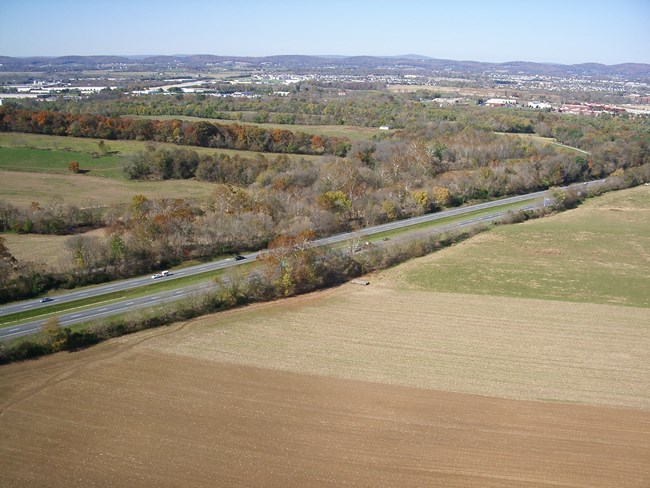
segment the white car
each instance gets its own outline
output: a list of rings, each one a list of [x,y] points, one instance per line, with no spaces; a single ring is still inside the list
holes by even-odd
[[[163,275],[159,273],[155,274],[150,277],[153,279],[157,279],[162,277]]]

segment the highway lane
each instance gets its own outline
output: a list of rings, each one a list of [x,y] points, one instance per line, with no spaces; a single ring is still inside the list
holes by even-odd
[[[47,307],[53,303],[63,303],[85,298],[149,285],[160,280],[173,280],[178,278],[243,264],[259,255],[259,251],[244,255],[248,259],[239,261],[232,259],[210,262],[175,270],[172,275],[158,280],[152,280],[150,275],[69,292],[56,296],[56,301],[42,304],[34,300],[6,305],[0,308],[0,316],[30,308],[43,309],[43,314],[47,314]],[[543,205],[543,201],[548,195],[546,190],[534,193],[507,198],[470,206],[457,208],[437,213],[371,227],[352,232],[335,235],[315,241],[315,245],[329,245],[352,239],[433,221],[508,204],[522,202],[521,208],[533,208]],[[134,300],[122,301],[116,299],[114,304],[99,304],[78,313],[60,313],[59,318],[64,326],[152,305],[151,298],[146,296]],[[39,329],[46,319],[44,318],[19,325],[6,327],[0,330],[0,339],[27,335]],[[435,228],[431,232],[441,232],[469,225],[481,221],[493,221],[507,212],[502,210]],[[196,284],[192,287],[153,294],[160,302],[179,299],[196,291]],[[577,188],[585,188],[592,185],[601,184],[604,180],[572,185]],[[529,200],[529,205],[522,205]]]
[[[124,300],[117,299],[94,305],[82,310],[73,310],[58,315],[61,326],[65,327],[79,323],[124,313],[165,303],[169,303],[186,298],[190,295],[216,289],[216,284],[209,282],[188,287],[152,294],[132,299]],[[461,221],[435,227],[418,233],[419,234],[428,234],[441,233],[473,225],[482,222],[487,223],[498,219],[506,214],[508,210],[497,210],[485,215],[470,217]],[[39,331],[47,317],[43,317],[20,325],[6,327],[0,330],[0,340],[10,339],[31,334]],[[541,202],[537,201],[520,207],[523,209],[531,209],[541,206]],[[385,243],[377,243],[378,247]],[[242,261],[235,261],[235,263],[242,263]],[[338,239],[333,242],[338,242],[342,239]]]
[[[102,303],[85,310],[72,311],[58,315],[60,326],[65,327],[84,322],[140,309],[184,299],[193,294],[205,292],[216,287],[214,283],[207,282],[202,284],[184,288],[157,293],[128,300],[118,300],[113,303]],[[13,327],[0,328],[0,340],[9,339],[32,334],[39,331],[47,318],[42,318]]]
[[[205,263],[175,270],[168,276],[154,280],[150,275],[118,281],[111,282],[106,284],[81,288],[80,289],[51,296],[54,300],[46,303],[40,303],[39,299],[35,299],[11,303],[0,307],[0,317],[13,313],[23,311],[29,309],[45,309],[49,306],[102,295],[151,285],[162,280],[168,281],[205,272],[218,270],[244,263],[246,261],[236,261],[233,259],[227,259],[214,262]],[[259,253],[250,253],[246,256],[253,259]]]

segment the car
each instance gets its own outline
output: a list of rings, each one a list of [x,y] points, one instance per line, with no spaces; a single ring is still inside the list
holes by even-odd
[[[164,275],[157,273],[153,275],[152,274],[151,279],[157,279],[162,277]]]
[[[40,303],[45,303],[53,301],[55,299],[48,297],[44,297],[40,299]]]
[[[246,259],[246,257],[242,255],[237,255],[236,257],[235,255],[235,260],[238,261]]]

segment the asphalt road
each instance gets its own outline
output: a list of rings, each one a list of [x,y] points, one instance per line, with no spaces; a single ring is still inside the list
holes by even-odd
[[[0,307],[0,317],[11,313],[23,311],[27,309],[43,309],[43,315],[48,314],[47,308],[52,305],[146,286],[161,280],[173,280],[179,278],[240,265],[256,258],[259,252],[244,254],[247,259],[238,261],[230,259],[201,264],[176,270],[169,276],[154,280],[149,275],[71,291],[54,296],[52,302],[40,303],[37,299],[12,303]],[[543,205],[543,198],[547,196],[546,190],[534,193],[517,196],[470,206],[458,208],[367,228],[354,232],[339,234],[315,241],[315,245],[329,245],[365,236],[456,216],[513,203],[531,201],[528,205],[522,205],[522,208],[533,208]],[[198,291],[215,286],[209,282],[203,284],[147,295],[139,298],[126,300],[118,298],[97,304],[84,310],[72,311],[58,315],[61,325],[66,326],[171,301],[178,300]],[[43,317],[29,322],[0,329],[0,340],[32,334],[40,329],[47,318]],[[431,232],[442,232],[480,222],[487,222],[498,219],[507,212],[503,210],[496,210],[480,217],[475,217],[432,229]],[[574,186],[583,187],[600,183],[599,181]]]

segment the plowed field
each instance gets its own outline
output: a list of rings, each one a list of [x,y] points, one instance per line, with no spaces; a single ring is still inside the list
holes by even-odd
[[[235,487],[342,486],[537,487],[550,486],[585,487],[645,487],[650,479],[650,414],[646,411],[617,408],[511,400],[264,369],[153,352],[144,347],[133,348],[134,337],[122,344],[104,344],[92,351],[43,359],[26,371],[23,364],[10,366],[3,370],[3,399],[14,401],[3,409],[0,425],[2,433],[0,482],[3,486],[56,487],[85,486],[176,486]]]

